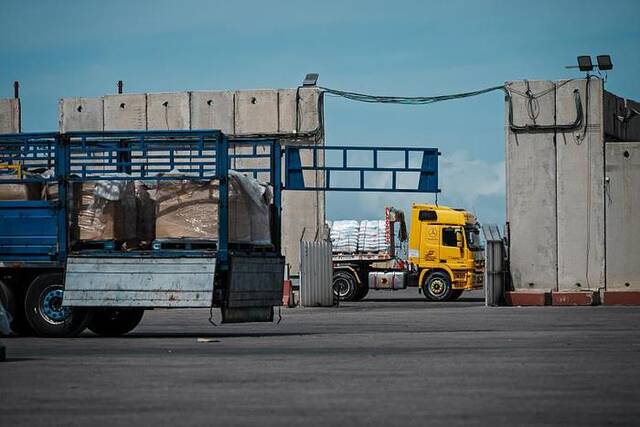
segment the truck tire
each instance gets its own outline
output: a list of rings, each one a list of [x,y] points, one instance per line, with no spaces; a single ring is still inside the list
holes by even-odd
[[[123,335],[133,330],[141,321],[144,314],[144,309],[104,309],[94,310],[90,321],[88,327],[91,331],[99,335],[113,337]]]
[[[9,284],[0,281],[0,300],[4,306],[4,307],[10,314],[12,318],[10,326],[12,332],[21,335],[33,335],[33,330],[27,322],[23,306],[24,305],[19,303],[20,299],[18,295],[14,291]]]
[[[460,289],[453,289],[450,296],[449,301],[453,301],[458,299],[463,294],[464,290]]]
[[[355,276],[351,273],[347,271],[343,270],[336,270],[333,275],[333,288],[334,294],[338,297],[340,301],[353,301],[355,298],[357,290],[357,281]]]
[[[453,290],[451,286],[451,282],[449,276],[445,272],[436,271],[427,276],[424,282],[423,289],[423,293],[426,298],[431,301],[436,301],[440,302],[450,300]]]
[[[47,273],[37,276],[29,286],[26,293],[24,303],[26,318],[36,335],[46,337],[70,337],[79,335],[85,329],[90,317],[90,310],[65,307],[61,307],[63,292],[63,286],[64,278],[62,273]]]
[[[357,287],[356,293],[353,300],[356,301],[360,301],[364,299],[367,295],[369,291],[369,290],[368,286],[364,285],[360,285],[362,286]]]
[[[10,326],[13,331],[13,319],[15,311],[15,300],[13,294],[11,290],[4,282],[0,281],[0,303],[4,309],[9,315],[11,320],[11,324]]]

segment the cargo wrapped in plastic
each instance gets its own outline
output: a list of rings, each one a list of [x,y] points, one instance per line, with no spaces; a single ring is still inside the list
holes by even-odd
[[[150,243],[155,239],[156,233],[156,206],[155,202],[151,197],[147,184],[142,181],[135,181],[134,183],[136,218],[136,238],[143,244]]]
[[[333,252],[343,252],[350,253],[358,251],[359,226],[359,222],[352,220],[341,220],[339,221],[334,221],[331,228],[330,237],[332,242]]]
[[[74,238],[80,240],[136,240],[136,201],[133,181],[124,180],[104,180],[83,182],[77,185],[73,200],[73,214],[75,222],[76,232]]]
[[[217,228],[218,208],[218,183],[214,181],[197,181],[182,179],[174,180],[159,180],[149,191],[150,197],[155,203],[155,234],[157,239],[170,238],[186,238],[217,239],[218,233]],[[173,174],[182,175],[178,172],[171,172],[164,175],[166,177]]]
[[[42,184],[37,182],[26,182],[24,183],[20,183],[4,184],[0,185],[0,201],[16,201],[39,200]],[[18,175],[13,173],[2,173],[0,176],[0,180],[14,180],[18,179]],[[26,178],[31,175],[26,174],[22,176]]]
[[[385,252],[389,250],[389,245],[387,242],[386,231],[386,222],[383,220],[364,220],[360,222],[359,230],[358,247],[358,252]]]
[[[184,179],[158,180],[150,194],[156,205],[155,233],[157,238],[193,238],[218,240],[218,220],[219,186],[217,181],[199,181]],[[270,206],[272,202],[272,192],[268,186],[235,171],[229,171],[229,196],[228,200],[229,232],[229,243],[247,243],[259,245],[271,245],[270,214]],[[162,176],[179,175],[185,175],[178,171],[172,171]]]

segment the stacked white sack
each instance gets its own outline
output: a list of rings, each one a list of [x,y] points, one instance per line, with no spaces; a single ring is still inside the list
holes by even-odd
[[[341,221],[334,221],[331,230],[330,236],[333,248],[333,252],[343,252],[352,253],[357,251],[358,247],[358,241],[359,225],[358,221],[350,220],[345,220]]]
[[[358,248],[358,252],[377,252],[388,251],[389,247],[386,241],[386,224],[384,220],[365,220],[360,223],[359,231]]]

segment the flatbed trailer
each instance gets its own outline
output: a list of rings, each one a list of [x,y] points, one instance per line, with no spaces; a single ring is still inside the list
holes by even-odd
[[[0,298],[13,314],[15,332],[48,336],[74,336],[89,326],[94,332],[104,335],[119,335],[132,330],[139,322],[145,310],[157,308],[220,308],[222,322],[267,322],[273,320],[274,307],[281,305],[284,274],[284,260],[281,247],[281,219],[282,191],[438,192],[438,150],[433,148],[359,147],[303,145],[296,142],[282,147],[276,136],[229,138],[217,130],[194,131],[132,131],[0,134],[0,171],[19,174],[1,178],[0,185],[24,185],[55,186],[57,197],[49,199],[0,201]],[[184,239],[156,239],[149,247],[131,249],[119,241],[80,241],[70,233],[72,194],[76,185],[94,181],[158,181],[163,179],[193,181],[216,181],[218,185],[218,238],[214,240]],[[270,207],[272,245],[234,244],[229,241],[229,174],[233,160],[245,160],[236,171],[257,176],[266,174],[273,189],[273,202]],[[405,160],[403,165],[385,167],[379,163],[378,155],[385,152],[402,153]],[[385,188],[368,183],[365,177],[371,171],[391,174],[391,185]],[[344,186],[330,179],[333,172],[353,172],[360,178],[357,184]],[[418,174],[417,187],[402,188],[396,177],[402,173]],[[350,165],[348,155],[354,153],[371,157],[372,163],[367,166]],[[342,158],[341,164],[327,165],[323,159],[332,152]],[[20,174],[40,168],[51,173],[25,176]],[[310,172],[323,178],[307,184],[305,176]],[[163,177],[157,174],[178,170],[179,176]],[[410,155],[419,156],[417,165],[410,163]]]
[[[333,253],[334,277],[334,294],[342,301],[357,301],[363,299],[370,290],[397,290],[415,286],[429,301],[446,301],[458,299],[464,291],[483,288],[484,259],[479,237],[479,225],[474,215],[462,209],[454,209],[442,206],[421,204],[413,204],[411,212],[409,233],[407,229],[403,212],[390,207],[385,208],[385,239],[389,250],[369,253],[363,252]],[[400,223],[400,243],[408,242],[406,258],[398,257],[395,224]]]

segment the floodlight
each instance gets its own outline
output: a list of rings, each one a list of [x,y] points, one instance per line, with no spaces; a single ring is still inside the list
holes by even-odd
[[[310,73],[308,74],[307,74],[303,82],[302,86],[316,86],[319,75],[318,73]]]
[[[613,66],[610,55],[598,55],[597,57],[598,69],[602,71],[612,70]]]
[[[578,56],[577,59],[578,63],[578,67],[580,71],[592,71],[594,68],[592,61],[590,56]]]

